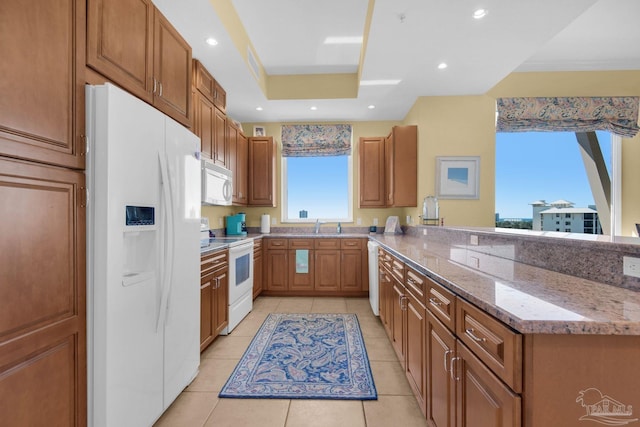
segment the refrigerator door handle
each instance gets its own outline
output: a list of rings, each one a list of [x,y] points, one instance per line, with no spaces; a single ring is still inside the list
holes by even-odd
[[[162,278],[161,293],[161,301],[159,309],[156,331],[159,332],[164,325],[168,308],[168,300],[171,288],[174,259],[174,233],[175,229],[174,224],[173,197],[170,179],[170,175],[166,159],[160,151],[158,155],[160,167],[165,211],[165,215],[167,227],[165,237],[166,241],[163,264],[164,264],[164,274]]]

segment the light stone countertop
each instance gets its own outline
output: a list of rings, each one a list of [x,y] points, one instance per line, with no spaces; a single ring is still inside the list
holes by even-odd
[[[370,237],[411,266],[465,299],[476,305],[521,333],[560,334],[640,335],[640,292],[635,291],[555,272],[475,251],[469,246],[430,241],[426,238],[403,235],[387,236],[378,234]]]

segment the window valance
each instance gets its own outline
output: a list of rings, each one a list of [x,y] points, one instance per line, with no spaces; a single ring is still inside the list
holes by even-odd
[[[282,147],[282,157],[304,157],[350,155],[351,151],[352,125],[336,124],[334,125],[283,125],[281,134],[283,149]]]
[[[624,137],[634,137],[640,129],[638,126],[640,98],[636,97],[547,97],[543,98],[497,98],[497,132],[549,131],[586,132],[600,130],[610,131]]]

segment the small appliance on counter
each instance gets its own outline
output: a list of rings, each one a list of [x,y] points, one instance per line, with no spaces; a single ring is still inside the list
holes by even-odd
[[[209,246],[210,232],[209,222],[208,218],[204,217],[202,219],[201,217],[200,236],[200,248]]]
[[[235,215],[231,215],[226,217],[226,236],[247,236],[246,217],[245,213],[239,213]]]

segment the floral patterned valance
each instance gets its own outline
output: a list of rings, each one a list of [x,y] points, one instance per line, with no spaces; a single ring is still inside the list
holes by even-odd
[[[352,129],[351,125],[338,124],[334,125],[282,125],[282,157],[305,157],[351,155],[351,149]]]
[[[498,132],[549,131],[586,132],[600,130],[610,131],[624,137],[634,137],[640,129],[638,126],[640,97],[567,97],[563,98],[548,97],[544,98],[498,98],[497,103],[498,116],[497,123]]]

